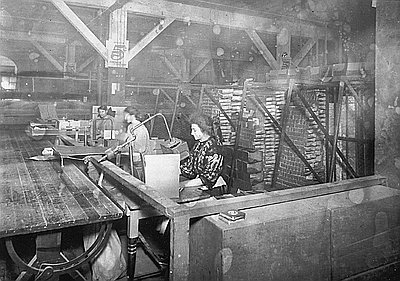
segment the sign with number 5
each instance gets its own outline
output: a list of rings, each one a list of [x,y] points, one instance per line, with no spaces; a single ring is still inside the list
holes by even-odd
[[[108,60],[106,63],[106,67],[115,67],[128,68],[128,63],[127,59],[128,51],[129,41],[121,42],[112,42],[109,40],[106,41],[107,55]]]

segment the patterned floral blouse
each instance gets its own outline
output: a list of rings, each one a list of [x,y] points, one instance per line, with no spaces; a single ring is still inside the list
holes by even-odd
[[[218,152],[218,148],[219,144],[215,138],[210,137],[205,142],[197,141],[194,146],[191,152],[189,157],[181,165],[181,171],[182,175],[190,179],[194,179],[198,176],[202,182],[208,189],[212,189],[216,182],[218,178],[221,174],[223,166],[223,156]]]

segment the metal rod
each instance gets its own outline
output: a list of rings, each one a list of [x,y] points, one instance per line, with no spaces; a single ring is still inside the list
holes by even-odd
[[[121,150],[123,148],[135,140],[136,139],[131,139],[133,140],[129,140],[122,144],[117,146],[113,149],[106,150],[105,155],[99,159],[99,162],[106,160],[109,157],[111,157]],[[146,123],[158,116],[161,116],[165,124],[169,137],[170,141],[172,141],[172,136],[166,120],[165,116],[160,113],[154,114],[156,115],[151,116],[145,120],[133,127],[131,131],[133,131],[142,126]]]

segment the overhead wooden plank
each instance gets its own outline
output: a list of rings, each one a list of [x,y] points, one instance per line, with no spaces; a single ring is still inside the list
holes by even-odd
[[[184,57],[184,50],[180,49],[172,48],[174,49],[167,49],[160,47],[162,46],[155,47],[153,46],[151,50],[152,53],[155,53],[160,55],[173,56],[177,56]],[[211,53],[209,49],[194,49],[196,50],[191,50],[190,55],[191,58],[195,57],[202,58],[210,58],[211,60],[212,56]]]
[[[267,47],[262,40],[255,30],[253,28],[252,30],[246,29],[246,32],[258,49],[268,64],[275,70],[279,69],[280,67],[278,63]]]
[[[83,22],[66,4],[63,0],[51,0],[52,3],[77,30],[88,42],[104,59],[107,59],[107,49],[103,44]]]
[[[284,27],[293,32],[293,34],[300,33],[305,37],[310,37],[325,38],[327,30],[325,23],[316,21],[312,22],[309,20],[300,20],[295,17],[284,17],[276,15],[265,15],[265,17],[256,16],[234,12],[223,11],[215,8],[210,8],[195,6],[167,1],[160,0],[156,1],[148,0],[143,0],[139,1],[132,1],[125,5],[129,12],[163,18],[166,17],[172,17],[182,21],[212,25],[217,23],[222,26],[239,29],[253,29],[267,32],[278,33]],[[86,0],[64,0],[69,4],[73,5],[97,8],[102,9],[110,7],[116,0],[104,0],[100,1]],[[333,39],[334,37],[329,31],[327,39]]]
[[[43,46],[41,46],[38,42],[31,40],[30,41],[49,61],[58,71],[63,72],[64,68],[63,67]]]
[[[189,78],[189,82],[193,80],[205,67],[205,66],[210,62],[211,58],[206,58],[203,62],[199,64],[199,65],[193,72]]]
[[[65,38],[60,36],[54,35],[48,35],[31,32],[29,36],[26,32],[12,31],[8,31],[0,30],[0,38],[10,40],[23,41],[30,40],[39,42],[43,42],[55,44],[65,44],[66,42]]]
[[[316,39],[312,38],[310,38],[302,48],[296,55],[293,59],[292,62],[292,63],[294,66],[298,66],[315,44],[316,43]]]
[[[166,29],[175,19],[176,18],[171,17],[167,17],[150,31],[147,35],[142,38],[133,48],[129,50],[127,60],[128,58],[128,62],[132,59],[142,50],[152,41]]]

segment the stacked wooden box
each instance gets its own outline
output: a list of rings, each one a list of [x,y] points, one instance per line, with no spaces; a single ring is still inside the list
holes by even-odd
[[[219,219],[217,215],[208,216],[194,223],[190,230],[190,280],[317,280],[356,280],[351,278],[358,274],[358,280],[372,280],[359,277],[372,271],[379,277],[373,280],[383,280],[379,278],[386,266],[399,261],[400,257],[400,191],[380,185],[375,185],[332,194],[244,210],[246,216],[246,220],[229,224]],[[270,192],[272,197],[287,194],[290,190]]]
[[[248,150],[241,148],[236,151],[235,168],[235,176],[233,182],[233,189],[250,190],[256,190],[263,189],[264,186],[263,181],[263,155],[262,151]],[[232,165],[233,147],[231,146],[224,146],[225,164],[224,173],[226,177],[230,177],[231,165]]]

